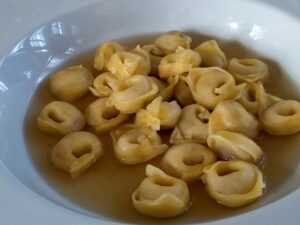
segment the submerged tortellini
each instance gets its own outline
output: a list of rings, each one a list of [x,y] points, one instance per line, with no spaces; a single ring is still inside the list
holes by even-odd
[[[69,173],[72,178],[76,178],[87,170],[103,153],[103,149],[102,144],[98,138],[93,134],[89,132],[83,131],[78,131],[80,132],[75,132],[67,135],[62,138],[58,142],[53,148],[51,152],[51,160],[54,166]]]
[[[192,69],[187,77],[187,82],[193,96],[196,102],[204,106],[209,109],[213,109],[220,102],[229,99],[238,99],[242,94],[246,84],[236,85],[234,78],[228,72],[217,67],[210,67],[208,68],[198,68]]]
[[[163,98],[162,97],[158,97],[152,101],[146,108],[147,109],[141,109],[136,113],[135,124],[135,125],[139,126],[150,127],[155,130],[165,129],[169,129],[173,128],[176,124],[180,115],[181,111],[181,109],[179,105],[178,105],[176,101],[168,102],[163,102]]]
[[[191,140],[200,142],[201,143],[206,143],[206,140],[208,136],[208,123],[210,116],[210,112],[204,107],[200,105],[196,104],[192,104],[185,107],[184,107],[180,116],[177,124],[171,135],[170,139],[170,143],[175,144]]]
[[[215,153],[218,157],[224,160],[237,159],[254,163],[259,163],[262,158],[262,151],[260,147],[252,140],[243,134],[227,131],[222,130],[215,133],[209,136],[207,140],[208,145]]]
[[[190,182],[198,179],[202,175],[204,167],[215,162],[216,158],[212,151],[203,145],[195,142],[188,142],[184,143],[178,144],[170,147],[163,157],[162,162],[162,167],[164,171],[171,175],[185,180]]]
[[[134,75],[148,75],[151,69],[151,65],[150,61],[149,54],[138,45],[134,50],[128,51],[117,52],[113,54],[107,64],[107,67],[110,72],[114,74],[120,79],[124,79]]]
[[[123,47],[119,44],[117,42],[111,41],[106,41],[99,46],[96,52],[94,60],[94,66],[97,70],[101,71],[102,70],[107,70],[107,64],[111,57],[114,53],[119,52],[125,51],[124,47]]]
[[[164,56],[175,52],[178,47],[185,48],[183,49],[188,49],[190,48],[190,44],[192,40],[189,36],[177,31],[170,31],[164,34],[163,34],[157,38],[154,42],[154,46],[157,48],[152,50],[154,54]]]
[[[127,113],[128,114],[137,112],[140,109],[147,103],[149,103],[155,96],[158,92],[158,87],[156,83],[150,77],[146,76],[139,75],[135,75],[122,81],[120,81],[113,87],[113,91],[108,100],[107,101],[107,106],[113,106],[117,109],[123,113]]]
[[[290,135],[300,131],[300,102],[293,100],[282,100],[270,106],[263,111],[261,118],[260,118],[263,125],[264,130],[269,134],[281,136],[282,135]]]
[[[245,205],[254,201],[263,194],[263,190],[265,187],[265,185],[261,171],[253,164],[246,162],[238,160],[232,160],[230,161],[219,161],[205,168],[204,169],[204,175],[202,176],[202,180],[209,195],[221,204],[230,207],[237,207]]]
[[[245,82],[254,82],[261,81],[262,83],[266,83],[269,78],[268,66],[264,63],[261,61],[257,59],[252,59],[248,58],[244,59],[239,59],[233,58],[235,59],[231,59],[229,63],[228,70],[235,78],[238,83]]]
[[[94,95],[98,97],[104,97],[108,96],[113,92],[112,87],[115,83],[116,84],[119,80],[115,75],[110,72],[106,72],[99,75],[94,79],[93,85],[94,86],[89,88],[93,95]]]
[[[219,103],[211,114],[209,120],[208,126],[210,135],[216,133],[217,131],[224,130],[240,133],[244,134],[250,138],[255,138],[258,134],[260,128],[259,123],[255,116],[245,110],[243,106],[237,102],[232,100],[228,100]]]
[[[259,91],[259,84],[257,83],[248,83],[241,96],[237,101],[249,112],[253,113],[254,114],[258,114],[260,108]]]
[[[42,131],[48,134],[58,136],[62,136],[80,130],[84,127],[85,123],[85,119],[83,115],[76,107],[71,104],[65,102],[59,101],[53,101],[46,105],[42,110],[37,120],[38,126]]]
[[[61,70],[54,74],[50,78],[50,89],[51,93],[61,100],[63,101],[72,102],[80,98],[86,94],[89,90],[89,86],[91,86],[93,82],[93,74],[87,69],[81,65],[77,66],[74,66]]]
[[[134,208],[141,213],[148,216],[160,218],[164,218],[173,217],[181,214],[185,212],[189,206],[190,202],[190,197],[189,190],[187,184],[183,180],[175,178],[166,174],[161,170],[151,165],[147,165],[146,169],[146,173],[147,177],[143,180],[139,186],[132,195],[132,200]]]
[[[163,58],[162,59],[158,67],[159,73],[160,78],[165,79],[172,76],[177,75],[184,75],[189,72],[190,69],[199,66],[201,61],[200,55],[196,52],[192,50],[188,49],[184,49],[179,47],[176,51],[177,52],[168,55]]]
[[[85,117],[87,121],[87,125],[88,123],[93,129],[95,133],[100,134],[107,132],[111,130],[119,125],[129,119],[130,115],[122,113],[119,111],[113,106],[108,106],[106,105],[107,99],[105,96],[104,98],[100,98],[97,100],[93,102],[86,108],[85,113]]]
[[[202,43],[197,47],[194,50],[200,54],[201,58],[201,66],[204,67],[215,67],[226,68],[227,66],[227,60],[225,55],[223,51],[219,48],[218,43],[214,40],[210,40]]]
[[[145,162],[165,152],[168,147],[165,143],[164,145],[159,135],[156,131],[151,128],[147,127],[139,127],[132,124],[125,124],[112,131],[111,130],[111,135],[113,142],[114,150],[116,158],[122,163],[127,164],[135,164]]]

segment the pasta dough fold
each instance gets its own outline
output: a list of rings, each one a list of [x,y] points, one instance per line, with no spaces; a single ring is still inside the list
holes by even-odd
[[[164,171],[171,175],[175,177],[180,178],[188,182],[194,181],[198,179],[202,175],[204,167],[215,162],[216,158],[212,151],[203,145],[195,142],[187,142],[182,144],[174,145],[169,148],[163,157],[161,164]]]
[[[151,165],[147,165],[146,169],[146,173],[147,177],[143,180],[139,186],[132,195],[132,200],[134,208],[141,213],[153,217],[162,218],[173,217],[181,214],[185,212],[189,206],[190,200],[190,196],[187,184],[182,180],[172,177],[166,174],[161,170]]]
[[[106,72],[99,75],[95,78],[93,82],[93,86],[89,88],[93,95],[99,97],[104,97],[108,96],[113,92],[112,88],[119,80],[115,75],[110,72]]]
[[[250,163],[238,160],[232,160],[230,161],[220,161],[216,162],[209,166],[204,169],[204,175],[202,176],[202,180],[209,195],[221,204],[230,207],[237,207],[245,205],[250,203],[254,201],[263,194],[263,190],[265,187],[265,185],[261,171],[254,165]]]
[[[165,152],[168,147],[166,144],[163,144],[159,135],[156,131],[148,127],[138,127],[132,124],[125,124],[112,131],[111,130],[111,135],[113,142],[114,150],[116,158],[122,163],[131,165],[134,164],[145,162]]]

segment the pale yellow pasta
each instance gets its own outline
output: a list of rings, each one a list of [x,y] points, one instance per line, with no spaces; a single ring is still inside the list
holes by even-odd
[[[192,50],[179,47],[176,51],[177,52],[168,55],[162,58],[158,67],[159,73],[160,78],[165,79],[175,75],[182,75],[182,76],[188,73],[190,69],[196,67],[200,65],[201,61],[200,55],[196,52]]]
[[[165,81],[158,78],[157,77],[149,76],[155,83],[158,87],[158,91],[157,96],[161,96],[162,97],[164,101],[166,101],[170,100],[173,96],[174,90],[179,80],[179,77],[177,76],[173,76],[168,78],[166,83]]]
[[[250,112],[256,115],[257,114],[258,114],[260,107],[260,103],[259,96],[260,96],[259,92],[260,92],[259,88],[259,84],[255,82],[256,83],[248,83],[241,96],[237,101],[238,102],[249,112]]]
[[[149,127],[155,130],[165,129],[169,129],[173,128],[176,124],[180,115],[181,111],[181,109],[179,105],[178,105],[176,101],[169,102],[165,102],[161,96],[160,96],[156,98],[145,108],[147,109],[141,109],[136,113],[135,124],[135,125],[140,126]]]
[[[96,51],[94,61],[94,66],[97,70],[101,71],[102,70],[107,70],[107,64],[113,54],[117,52],[121,52],[125,51],[124,47],[122,47],[119,43],[112,41],[106,41],[99,46]]]
[[[125,124],[110,132],[113,141],[114,151],[116,157],[121,163],[130,165],[145,162],[165,152],[168,147],[166,144],[162,144],[162,141],[158,133],[154,130],[148,127],[139,127],[132,124]]]
[[[227,131],[222,130],[217,132],[213,134],[208,137],[207,142],[208,146],[214,151],[217,156],[223,160],[238,159],[256,164],[260,162],[262,158],[263,154],[261,148],[252,140],[243,134]]]
[[[229,61],[228,70],[235,78],[238,83],[245,82],[253,82],[262,81],[260,82],[265,83],[268,81],[269,77],[268,66],[264,63],[261,61],[257,59],[249,59],[251,58],[239,59],[234,58]]]
[[[151,69],[151,65],[150,61],[149,54],[138,45],[136,48],[130,51],[117,52],[113,54],[107,64],[107,67],[110,72],[114,74],[120,79],[125,79],[131,76],[136,75],[147,75],[149,74]]]
[[[99,75],[94,79],[93,86],[89,88],[93,95],[99,97],[104,97],[109,96],[112,92],[112,86],[116,84],[119,80],[115,75],[110,72],[106,72]]]
[[[151,45],[147,45],[143,46],[143,49],[147,51],[149,55],[150,59],[151,67],[151,74],[157,76],[159,75],[158,69],[158,65],[159,65],[162,58],[163,57],[156,54],[158,50],[153,44]]]
[[[174,94],[174,95],[176,99],[181,105],[186,106],[195,103],[194,99],[190,90],[188,86],[184,80],[180,79],[175,87]]]
[[[121,112],[129,114],[137,112],[140,109],[147,103],[148,103],[155,97],[158,92],[158,87],[152,79],[147,76],[139,75],[135,75],[117,83],[113,88],[113,93],[109,97],[107,101],[107,106],[113,106]]]
[[[135,209],[139,212],[145,215],[153,217],[161,218],[165,218],[177,216],[185,212],[189,206],[190,202],[190,196],[188,187],[185,181],[173,177],[166,174],[161,170],[151,165],[147,165],[146,170],[146,177],[132,195],[132,202]]]
[[[161,164],[164,171],[169,174],[175,177],[180,178],[188,182],[194,181],[200,178],[203,172],[203,168],[208,165],[213,163],[217,160],[215,156],[212,151],[203,145],[195,142],[188,142],[174,145],[168,149],[164,156],[163,156]]]
[[[218,43],[214,40],[209,40],[202,43],[194,49],[194,50],[200,54],[201,58],[201,66],[204,67],[219,67],[224,69],[227,68],[227,60],[225,55],[223,51],[219,48]]]
[[[91,86],[93,82],[93,74],[87,69],[81,65],[77,66],[74,66],[61,70],[54,74],[50,76],[49,85],[50,83],[50,89],[51,93],[61,100],[63,101],[72,102],[80,98],[86,94],[89,90],[89,86]]]
[[[122,113],[115,108],[114,106],[109,106],[111,107],[106,106],[107,97],[103,97],[105,98],[100,98],[93,102],[89,105],[88,106],[85,111],[85,117],[88,125],[90,125],[95,133],[100,134],[102,134],[111,130],[128,120],[130,116],[131,115]]]
[[[189,49],[190,48],[190,44],[192,41],[192,40],[189,36],[177,31],[170,31],[166,33],[165,33],[160,36],[154,41],[154,46],[157,48],[152,50],[154,54],[164,56],[175,52],[178,47],[181,47],[185,49]]]
[[[54,166],[69,173],[72,178],[76,178],[87,170],[103,153],[103,148],[102,144],[98,138],[93,134],[89,132],[83,131],[78,131],[80,132],[75,132],[67,135],[62,138],[58,142],[53,148],[51,152],[51,161]]]
[[[300,102],[293,100],[282,100],[268,107],[262,112],[261,121],[263,125],[264,130],[269,134],[281,136],[286,135],[290,135],[296,133],[300,131]]]
[[[220,102],[213,111],[210,116],[208,125],[209,129],[209,135],[216,133],[217,131],[224,130],[241,133],[253,139],[257,136],[260,128],[259,123],[255,116],[245,110],[243,106],[237,102],[232,100],[225,100],[227,101]]]
[[[60,101],[53,101],[48,104],[43,108],[38,117],[37,121],[39,129],[48,134],[58,136],[62,136],[80,130],[84,127],[85,123],[85,119],[82,113],[74,106],[68,103]]]
[[[239,160],[233,160],[229,161],[219,161],[205,168],[204,169],[204,175],[202,176],[202,180],[205,185],[206,190],[208,194],[218,202],[223,205],[229,207],[239,207],[250,203],[254,201],[262,195],[265,184],[263,180],[263,176],[261,172],[254,164],[246,162]]]
[[[208,123],[210,116],[210,112],[204,107],[200,105],[196,104],[192,104],[185,107],[184,107],[180,116],[177,124],[171,135],[170,139],[170,143],[175,144],[191,140],[200,142],[201,143],[206,143],[206,140],[208,136]]]
[[[209,109],[214,109],[217,104],[222,101],[229,99],[238,99],[242,94],[246,84],[236,85],[234,78],[228,72],[217,67],[210,67],[208,68],[198,68],[192,69],[187,77],[187,83],[196,102],[204,106]]]

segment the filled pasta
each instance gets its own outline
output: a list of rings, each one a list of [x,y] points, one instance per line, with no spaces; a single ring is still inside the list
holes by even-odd
[[[117,52],[121,52],[125,51],[124,47],[122,47],[119,43],[112,41],[107,41],[103,43],[97,48],[94,59],[94,68],[95,68],[100,71],[105,70],[107,70],[107,64],[109,61],[112,55]]]
[[[183,108],[177,124],[172,133],[171,132],[170,143],[175,144],[191,140],[200,142],[201,143],[206,143],[206,140],[208,136],[208,123],[210,116],[210,112],[204,107],[198,104],[193,104],[187,106]]]
[[[211,150],[213,150],[217,156],[223,160],[237,159],[245,161],[252,163],[257,164],[261,161],[263,154],[261,148],[252,140],[246,136],[242,134],[223,130],[221,130],[209,136],[207,140],[207,143]]]
[[[114,74],[120,79],[125,79],[131,76],[136,75],[147,75],[149,74],[151,69],[151,65],[150,58],[148,52],[144,50],[138,45],[134,50],[128,51],[117,52],[113,54],[107,64],[107,68],[110,72]]]
[[[151,128],[147,127],[139,127],[132,124],[124,124],[111,132],[111,135],[113,143],[115,156],[121,163],[130,165],[145,162],[165,152],[168,147],[165,143],[164,145],[159,135],[156,131]]]
[[[93,74],[86,68],[81,65],[77,66],[72,66],[65,69],[61,70],[54,74],[50,76],[49,85],[50,83],[50,90],[52,94],[58,98],[63,101],[72,102],[80,98],[86,94],[89,90],[89,86],[91,86],[93,82]]]
[[[94,132],[98,134],[102,134],[111,130],[128,120],[130,116],[131,115],[122,113],[119,111],[113,106],[108,107],[106,104],[108,97],[103,97],[105,98],[100,98],[88,105],[85,111],[85,116],[87,124],[92,128]]]
[[[103,148],[102,144],[98,138],[93,134],[89,132],[83,131],[78,131],[80,132],[75,132],[67,135],[60,139],[57,143],[53,148],[51,152],[51,161],[55,167],[64,171],[68,172],[72,178],[76,178],[86,171],[103,153]]]
[[[185,212],[190,204],[190,196],[188,187],[185,181],[173,177],[166,174],[161,170],[151,165],[147,165],[146,170],[146,177],[137,188],[132,195],[132,202],[135,209],[139,212],[145,215],[153,217],[161,218],[165,218],[177,216]]]
[[[181,109],[179,105],[178,105],[176,101],[168,102],[164,102],[162,97],[161,96],[156,98],[145,108],[147,109],[141,109],[136,113],[135,124],[135,125],[139,126],[150,127],[155,130],[165,129],[169,129],[173,128],[176,124],[180,115],[181,111]]]
[[[190,69],[199,66],[201,62],[201,58],[199,54],[196,52],[192,50],[179,47],[174,53],[167,55],[161,59],[160,63],[158,67],[159,75],[160,78],[165,79],[175,75],[179,75],[183,76],[188,73]]]
[[[180,47],[185,49],[189,49],[192,41],[192,39],[187,35],[177,31],[170,31],[168,32],[163,34],[157,38],[154,42],[155,49],[153,49],[153,53],[157,55],[164,56],[175,52],[179,46]]]
[[[195,103],[194,99],[193,98],[192,94],[188,86],[184,80],[180,79],[176,85],[175,87],[174,94],[175,97],[178,102],[183,106],[186,106]]]
[[[245,205],[250,203],[254,201],[262,195],[265,185],[261,171],[253,164],[246,162],[238,160],[233,160],[229,161],[219,161],[212,164],[203,169],[204,173],[202,176],[202,180],[205,185],[206,190],[209,195],[221,204],[228,207],[237,207]]]
[[[245,82],[255,82],[259,81],[263,83],[267,82],[269,78],[268,66],[263,62],[257,59],[249,59],[251,58],[239,59],[234,58],[229,61],[228,70],[235,78],[238,83]]]
[[[115,83],[116,84],[119,80],[115,75],[110,72],[106,72],[99,75],[95,78],[93,82],[93,86],[89,88],[93,95],[99,97],[104,97],[108,96],[113,92],[112,87]]]
[[[216,133],[217,131],[224,130],[241,133],[253,139],[257,136],[260,129],[260,125],[258,121],[254,115],[246,111],[244,107],[236,101],[231,100],[227,100],[219,103],[211,114],[209,119],[208,128],[210,135]]]
[[[184,143],[171,146],[164,155],[161,162],[162,167],[165,172],[175,177],[180,178],[188,182],[194,181],[200,178],[203,172],[204,167],[213,163],[216,161],[216,157],[212,151],[205,146],[196,142],[188,142]]]
[[[218,43],[214,40],[209,40],[202,43],[194,49],[194,50],[200,54],[201,58],[201,67],[219,67],[224,69],[227,68],[227,61],[226,57],[224,53],[219,47]]]
[[[158,91],[158,87],[154,80],[147,76],[137,75],[128,78],[124,80],[117,83],[113,88],[113,92],[109,97],[107,101],[107,106],[113,106],[121,112],[129,114],[137,112],[140,109],[147,103],[154,99]]]
[[[86,121],[82,113],[74,106],[68,103],[60,101],[53,101],[46,105],[42,110],[37,118],[37,122],[39,129],[48,134],[56,136],[61,136],[77,131],[81,130],[84,126]]]
[[[228,72],[217,67],[211,67],[207,68],[195,68],[190,71],[186,79],[192,94],[195,101],[209,109],[214,109],[217,104],[222,101],[229,99],[238,99],[242,94],[246,84],[236,85],[234,78]]]
[[[300,131],[300,102],[293,100],[282,100],[268,107],[263,111],[260,119],[263,125],[264,130],[268,133],[272,135],[282,136],[286,135],[290,135],[296,133]]]

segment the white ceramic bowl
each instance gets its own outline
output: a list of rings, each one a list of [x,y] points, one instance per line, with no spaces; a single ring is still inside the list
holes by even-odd
[[[104,0],[96,2],[90,2],[74,10],[64,10],[61,15],[46,22],[33,30],[28,30],[27,34],[14,45],[0,60],[0,152],[1,174],[2,181],[9,182],[2,186],[4,192],[0,193],[0,199],[13,202],[13,204],[0,205],[0,215],[3,219],[3,224],[21,224],[42,221],[46,224],[106,224],[110,224],[115,222],[85,210],[65,199],[47,185],[35,169],[28,155],[25,144],[22,125],[29,101],[40,83],[48,75],[62,66],[70,60],[86,51],[94,48],[103,41],[110,39],[124,39],[139,40],[157,33],[176,29],[190,34],[194,37],[198,37],[195,42],[213,37],[219,40],[228,57],[237,56],[241,57],[258,55],[266,59],[277,73],[283,74],[292,80],[294,85],[300,87],[299,67],[300,57],[300,21],[298,17],[276,7],[256,1],[240,1],[236,0],[224,1],[213,0],[207,1],[190,0],[186,1],[174,1]],[[285,218],[288,224],[294,224],[300,217],[296,209],[300,207],[300,167],[296,166],[285,184],[282,184],[277,193],[264,200],[264,206],[245,214],[215,222],[210,224],[237,224],[242,222],[246,224],[278,224],[278,218]],[[9,214],[15,208],[19,214],[20,220]],[[22,197],[18,192],[28,196]]]

